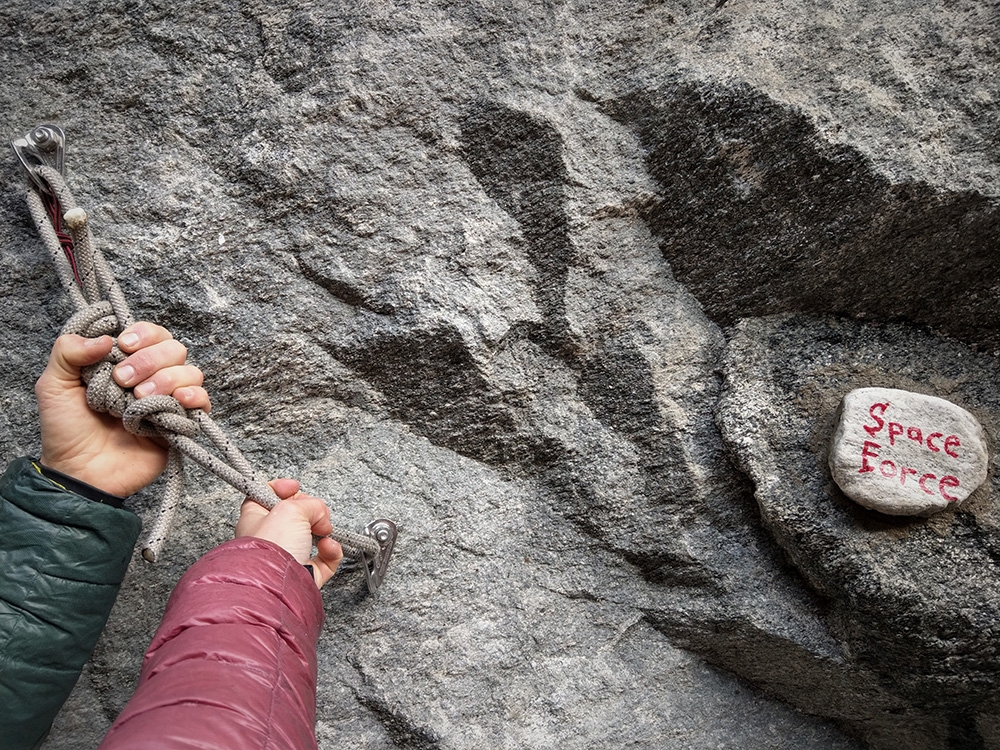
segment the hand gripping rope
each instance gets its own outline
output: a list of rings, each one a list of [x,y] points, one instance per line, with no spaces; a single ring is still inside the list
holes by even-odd
[[[76,310],[61,331],[95,338],[106,334],[115,337],[135,321],[126,300],[102,253],[95,246],[84,209],[78,207],[63,178],[65,138],[62,130],[54,125],[41,125],[11,144],[32,182],[26,196],[31,215],[53,260],[60,279]],[[169,445],[166,485],[160,508],[142,547],[142,556],[151,563],[158,558],[183,493],[183,456],[187,456],[269,510],[280,501],[218,425],[202,410],[186,410],[170,396],[151,396],[140,400],[114,382],[111,370],[127,356],[118,349],[117,342],[106,359],[84,370],[83,378],[87,386],[87,401],[91,408],[121,418],[126,429],[134,434],[164,439]],[[345,557],[359,561],[366,570],[369,589],[376,592],[385,574],[397,535],[396,525],[388,519],[375,519],[362,534],[334,527],[330,537],[341,544]],[[217,456],[194,440],[200,436],[215,448]]]

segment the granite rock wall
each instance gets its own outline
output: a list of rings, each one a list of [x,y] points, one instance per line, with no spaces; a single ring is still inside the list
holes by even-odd
[[[367,597],[359,574],[346,571],[324,591],[328,620],[320,646],[319,747],[483,747],[998,748],[996,473],[962,508],[927,519],[889,519],[852,505],[831,482],[826,456],[837,404],[847,389],[868,385],[903,388],[953,400],[981,420],[995,462],[999,183],[1000,53],[996,7],[966,0],[925,8],[908,2],[772,3],[729,1],[387,3],[98,0],[29,5],[0,1],[0,125],[10,139],[51,120],[68,133],[67,177],[137,314],[169,325],[207,375],[217,418],[265,474],[294,476],[333,505],[337,522],[359,529],[378,514],[396,518],[402,534],[383,590]],[[142,654],[175,580],[199,554],[230,535],[240,498],[212,478],[192,471],[189,501],[159,564],[134,562],[105,635],[45,748],[93,747],[133,690]],[[68,310],[24,205],[22,178],[12,157],[0,162],[0,257],[2,393],[0,444],[8,457],[39,451],[31,385]],[[156,505],[156,487],[131,502],[144,515]]]

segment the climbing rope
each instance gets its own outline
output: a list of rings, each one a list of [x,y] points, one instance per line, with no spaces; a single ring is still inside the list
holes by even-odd
[[[83,379],[87,386],[87,402],[92,409],[121,418],[125,429],[133,434],[164,439],[169,445],[165,491],[154,521],[141,547],[143,558],[153,563],[159,557],[183,494],[185,457],[194,461],[269,510],[280,500],[210,416],[201,409],[187,410],[169,395],[136,399],[130,388],[122,388],[112,378],[113,367],[127,357],[117,346],[117,335],[135,322],[124,295],[107,262],[93,240],[85,211],[77,204],[62,175],[64,135],[56,126],[44,125],[11,144],[32,180],[27,195],[29,210],[76,312],[67,321],[62,331],[88,337],[111,336],[116,340],[110,354],[102,361],[83,370]],[[396,526],[388,519],[376,519],[362,534],[335,527],[330,536],[341,544],[345,556],[364,563],[370,590],[375,591],[382,581],[395,542]],[[215,449],[215,454],[197,441],[199,437]]]

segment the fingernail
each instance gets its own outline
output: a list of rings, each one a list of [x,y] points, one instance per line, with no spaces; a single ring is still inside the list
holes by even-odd
[[[121,334],[118,338],[118,344],[127,347],[134,347],[139,341],[139,336],[135,333],[130,332]]]
[[[155,389],[155,384],[147,381],[142,383],[134,388],[133,391],[134,395],[139,399],[152,394]]]
[[[115,372],[119,379],[123,384],[128,385],[135,376],[134,368],[130,365],[125,364],[118,367]]]

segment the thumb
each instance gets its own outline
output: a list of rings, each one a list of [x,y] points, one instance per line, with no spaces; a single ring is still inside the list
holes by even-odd
[[[322,537],[316,541],[317,554],[310,561],[315,571],[315,577],[318,587],[325,585],[334,575],[343,557],[341,545],[329,537]]]
[[[280,500],[289,499],[298,493],[300,488],[299,484],[296,480],[287,478],[277,478],[279,479],[270,480],[268,484]]]
[[[81,371],[83,367],[97,363],[111,351],[113,343],[111,337],[106,335],[96,338],[87,338],[73,334],[66,334],[56,339],[45,371],[41,379],[48,379],[56,383],[79,385]]]

